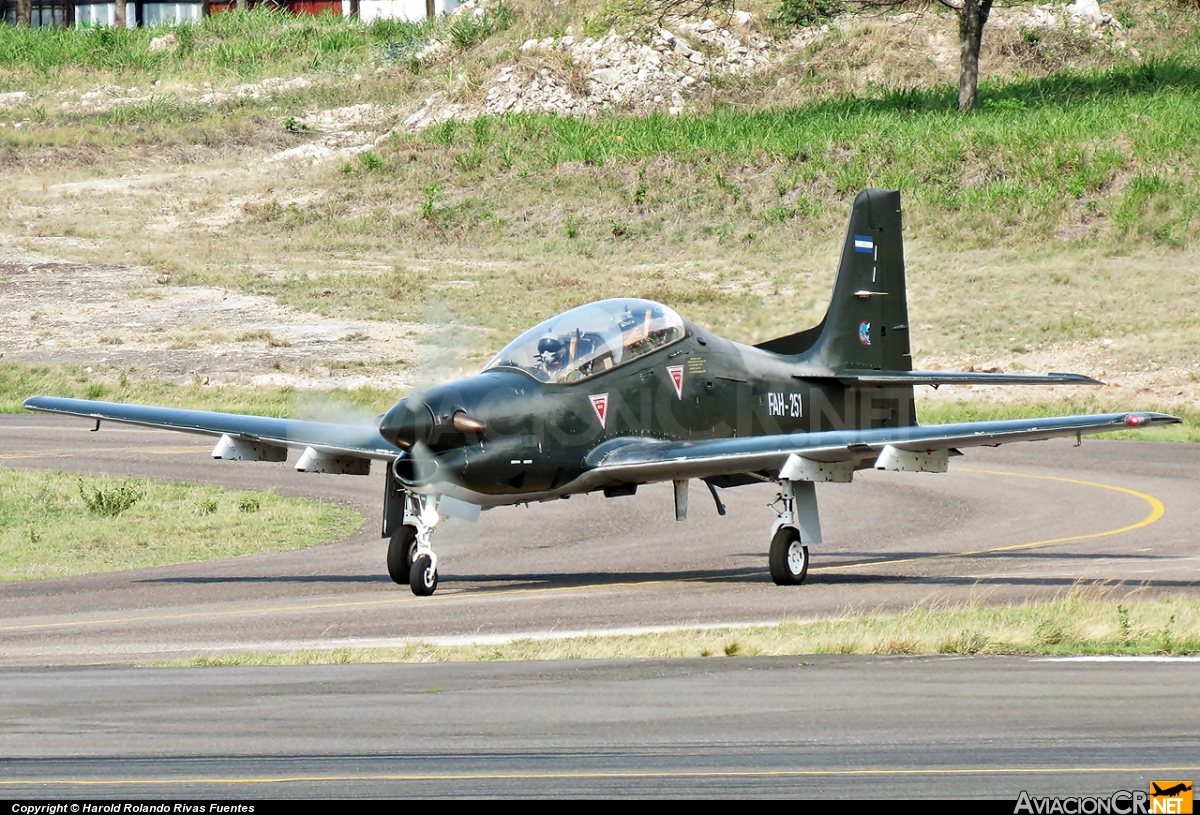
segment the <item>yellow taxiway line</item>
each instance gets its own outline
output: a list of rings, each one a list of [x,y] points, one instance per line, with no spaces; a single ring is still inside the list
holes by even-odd
[[[481,599],[488,597],[578,591],[596,588],[625,588],[675,582],[670,580],[634,580],[610,583],[519,589],[500,589],[456,592],[425,597],[406,596],[375,600],[361,600],[252,608],[221,611],[205,611],[5,626],[0,626],[0,632],[23,631],[183,619],[212,618],[286,612],[315,611],[354,607],[361,608],[417,602],[450,602]],[[1151,495],[1126,488],[1102,483],[1060,477],[1034,475],[1012,472],[962,468],[955,471],[988,475],[1053,481],[1118,492],[1136,497],[1149,504],[1150,512],[1138,522],[1098,532],[953,553],[934,554],[832,565],[814,568],[812,572],[822,572],[875,567],[922,561],[972,557],[1116,535],[1145,527],[1159,520],[1166,511],[1163,503]],[[712,578],[694,578],[697,583]]]
[[[1147,774],[1196,773],[1200,767],[992,767],[981,767],[813,769],[781,770],[700,770],[541,772],[529,773],[509,772],[451,773],[400,773],[292,776],[83,779],[34,778],[24,779],[0,779],[0,786],[60,784],[82,786],[157,785],[262,784],[373,781],[448,781],[637,779],[684,778],[853,777],[955,775],[1116,774]]]
[[[1095,482],[1052,476],[1043,476],[1004,471],[983,470],[970,468],[956,468],[955,472],[961,472],[1052,481],[1119,492],[1139,498],[1150,506],[1150,512],[1138,522],[1117,528],[1099,532],[1042,540],[1026,543],[953,553],[915,556],[910,558],[900,558],[866,561],[858,563],[833,565],[814,568],[809,571],[828,571],[905,563],[917,561],[970,557],[1009,551],[1014,551],[1068,542],[1093,539],[1120,534],[1145,527],[1159,520],[1166,512],[1162,502],[1151,495],[1122,487]]]

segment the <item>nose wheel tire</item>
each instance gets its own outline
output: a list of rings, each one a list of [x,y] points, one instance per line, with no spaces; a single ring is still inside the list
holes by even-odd
[[[410,571],[409,581],[413,594],[419,596],[431,596],[436,589],[438,581],[437,571],[433,568],[431,559],[426,555],[420,555],[413,561]]]
[[[402,525],[391,537],[388,550],[387,560],[388,574],[395,583],[402,585],[410,581],[412,565],[416,549],[417,529],[412,525]]]
[[[772,579],[778,585],[797,585],[803,582],[807,574],[809,559],[808,547],[802,544],[798,530],[793,527],[781,527],[772,538],[769,553],[769,566]]]

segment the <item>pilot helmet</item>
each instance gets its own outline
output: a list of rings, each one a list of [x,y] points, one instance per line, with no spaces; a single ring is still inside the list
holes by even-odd
[[[562,340],[551,334],[540,339],[537,346],[538,350],[537,357],[540,363],[547,371],[554,372],[562,369],[566,365],[568,353],[567,349]]]

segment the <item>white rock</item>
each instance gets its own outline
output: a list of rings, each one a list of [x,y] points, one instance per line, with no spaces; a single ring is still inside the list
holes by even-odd
[[[1035,6],[1032,10],[1030,16],[1030,22],[1033,26],[1043,28],[1057,28],[1059,22],[1052,12],[1045,8]]]
[[[178,47],[178,40],[174,33],[169,33],[161,37],[152,38],[149,47],[149,52],[174,52]]]
[[[1066,6],[1067,13],[1077,20],[1092,26],[1097,27],[1104,23],[1104,16],[1100,10],[1097,0],[1076,0],[1073,4]]]
[[[589,76],[594,81],[602,85],[609,86],[617,84],[620,76],[619,71],[613,68],[605,68],[592,71]]]

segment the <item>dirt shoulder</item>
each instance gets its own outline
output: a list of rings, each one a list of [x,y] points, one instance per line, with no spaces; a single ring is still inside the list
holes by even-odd
[[[101,378],[127,376],[162,379],[182,384],[232,384],[329,390],[369,386],[400,391],[411,388],[416,344],[422,326],[324,317],[277,304],[269,298],[211,287],[164,285],[156,273],[143,267],[78,263],[7,245],[0,245],[0,346],[6,361],[48,364],[72,364],[89,368]]]

